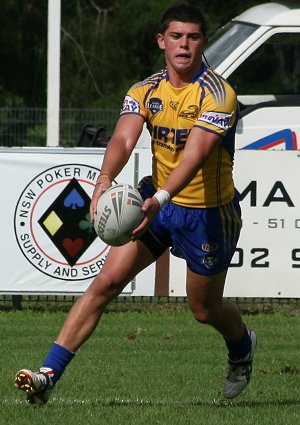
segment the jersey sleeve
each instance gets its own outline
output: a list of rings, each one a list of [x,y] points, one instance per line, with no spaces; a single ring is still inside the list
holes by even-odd
[[[237,121],[237,111],[238,111],[236,94],[229,84],[224,80],[219,77],[214,83],[203,88],[204,92],[199,115],[195,123],[195,126],[217,134],[223,138],[233,126],[234,127]]]
[[[143,88],[137,84],[132,87],[129,90],[126,95],[124,99],[122,108],[120,114],[121,115],[130,114],[134,114],[141,115],[145,120],[147,115],[147,110],[145,107],[144,102],[145,94]]]

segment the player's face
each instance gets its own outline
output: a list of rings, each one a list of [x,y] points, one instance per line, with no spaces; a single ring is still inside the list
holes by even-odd
[[[200,25],[193,23],[186,23],[174,21],[171,21],[167,29],[164,34],[158,34],[157,39],[159,47],[165,51],[165,55],[168,68],[173,70],[180,75],[183,74],[190,74],[191,77],[200,69],[202,61],[202,53],[206,45],[207,41],[206,37],[203,36]]]

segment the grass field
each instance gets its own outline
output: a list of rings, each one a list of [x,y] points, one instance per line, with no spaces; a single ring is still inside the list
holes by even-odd
[[[222,397],[220,387],[226,362],[226,351],[222,340],[213,329],[197,324],[186,307],[174,307],[162,306],[148,309],[146,305],[141,311],[112,311],[104,315],[102,322],[92,337],[80,350],[53,392],[52,400],[42,407],[34,407],[25,402],[25,395],[13,387],[14,373],[21,367],[34,368],[39,367],[66,316],[66,312],[54,311],[0,311],[1,358],[0,365],[1,376],[0,385],[0,424],[21,425],[37,424],[90,425],[98,424],[129,425],[176,424],[199,425],[300,425],[300,312],[281,310],[275,312],[259,314],[248,314],[244,316],[246,323],[257,331],[258,345],[252,382],[242,395],[233,401],[225,401]]]

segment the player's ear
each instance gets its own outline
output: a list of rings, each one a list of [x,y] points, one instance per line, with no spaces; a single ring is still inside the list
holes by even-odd
[[[163,50],[165,49],[164,36],[163,34],[159,33],[157,35],[157,42],[160,49]]]

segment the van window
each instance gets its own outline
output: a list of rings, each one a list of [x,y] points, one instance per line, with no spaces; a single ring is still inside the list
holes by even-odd
[[[245,23],[229,22],[223,27],[218,30],[212,37],[209,41],[207,49],[205,51],[205,57],[208,64],[213,70],[220,65],[226,58],[246,40],[258,29],[258,26],[256,25]]]
[[[239,95],[261,95],[265,94],[284,95],[300,94],[300,33],[280,33],[273,36],[269,39],[247,58],[227,79]]]

